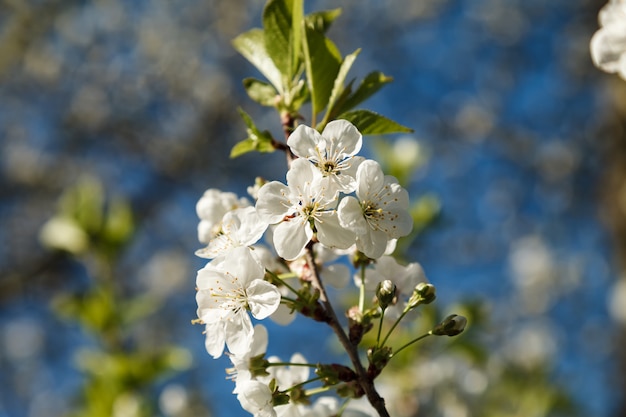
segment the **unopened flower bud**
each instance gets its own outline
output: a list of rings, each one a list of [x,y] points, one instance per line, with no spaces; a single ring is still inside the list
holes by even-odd
[[[332,364],[328,365],[322,364],[318,364],[317,368],[315,372],[324,382],[326,386],[330,386],[338,384],[340,382],[348,382],[357,379],[356,373],[351,369],[345,366],[337,364]]]
[[[429,283],[419,282],[415,288],[408,302],[407,307],[408,309],[412,309],[416,307],[421,304],[428,304],[434,301],[436,297],[436,290],[435,286]]]
[[[430,332],[434,335],[440,335],[455,336],[463,332],[465,328],[467,323],[467,319],[463,316],[452,314],[448,316]]]
[[[384,280],[379,282],[376,289],[376,296],[378,300],[380,306],[383,310],[387,308],[387,306],[393,302],[396,292],[396,285],[392,281],[388,280]]]
[[[435,300],[436,296],[436,290],[435,286],[429,283],[425,283],[421,282],[416,286],[415,290],[419,295],[422,299],[422,304],[428,304]]]
[[[349,328],[349,338],[351,342],[355,346],[359,344],[364,334],[370,330],[373,325],[371,321],[370,315],[364,315],[358,306],[353,306],[348,310],[346,314],[348,318]]]
[[[369,377],[374,378],[379,375],[382,370],[387,364],[391,358],[392,354],[392,349],[387,346],[380,346],[382,347],[370,348],[367,352],[367,356],[369,361],[368,374]]]

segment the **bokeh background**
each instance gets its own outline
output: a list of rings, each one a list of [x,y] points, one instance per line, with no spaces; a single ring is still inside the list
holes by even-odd
[[[285,169],[283,156],[250,154],[230,161],[229,149],[246,135],[236,107],[246,109],[260,126],[281,135],[277,114],[249,100],[240,79],[259,75],[229,44],[237,34],[259,25],[263,2],[256,0],[25,0],[4,0],[0,10],[0,416],[244,416],[223,373],[228,359],[212,360],[204,350],[202,328],[189,323],[195,316],[195,273],[204,263],[192,254],[197,247],[195,203],[207,187],[244,194],[257,175],[281,180]],[[363,47],[352,74],[356,78],[378,69],[396,79],[365,105],[416,130],[413,134],[366,139],[364,154],[386,160],[389,171],[395,168],[388,155],[410,156],[404,180],[424,215],[423,227],[406,251],[407,258],[419,261],[438,290],[438,304],[444,313],[455,307],[470,316],[470,329],[448,348],[438,341],[405,366],[401,388],[382,382],[388,395],[402,391],[398,416],[530,416],[571,415],[609,417],[626,416],[625,391],[626,280],[623,276],[626,242],[626,82],[592,66],[588,47],[603,0],[399,0],[387,3],[374,0],[306,1],[307,11],[341,7],[344,12],[328,33],[344,55]],[[270,324],[270,349],[286,359],[295,348],[314,361],[335,349],[317,325],[301,320],[286,328]]]

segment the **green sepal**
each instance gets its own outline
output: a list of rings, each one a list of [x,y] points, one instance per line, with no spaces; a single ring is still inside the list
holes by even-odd
[[[364,135],[373,134],[404,133],[412,132],[413,130],[379,114],[368,110],[353,110],[340,114],[336,119],[344,119],[349,121],[356,126],[359,131]]]
[[[276,88],[269,83],[252,78],[245,78],[243,81],[243,85],[249,97],[253,100],[264,106],[276,107],[277,103],[277,97],[279,97]]]
[[[258,28],[254,28],[236,37],[232,42],[234,48],[261,72],[276,89],[281,94],[283,90],[281,73],[268,53],[266,49],[265,42],[264,31]]]
[[[305,26],[305,36],[303,40],[303,46],[306,74],[312,100],[313,114],[316,115],[326,107],[332,92],[335,80],[338,74],[342,60],[341,55],[334,43],[318,31],[308,26]]]
[[[268,131],[260,131],[256,126],[250,116],[239,107],[239,112],[247,127],[247,131],[248,137],[242,141],[239,142],[231,149],[230,158],[234,158],[246,153],[253,151],[264,153],[274,152],[275,148],[273,145],[273,139],[271,135]]]

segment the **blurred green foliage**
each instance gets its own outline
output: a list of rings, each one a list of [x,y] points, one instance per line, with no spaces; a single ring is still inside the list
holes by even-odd
[[[157,395],[154,387],[166,378],[191,367],[191,355],[186,349],[166,343],[148,346],[135,329],[145,325],[145,319],[158,312],[164,300],[153,294],[132,294],[124,278],[118,276],[116,266],[132,238],[135,227],[130,204],[120,196],[107,196],[102,183],[93,177],[84,177],[60,196],[56,215],[42,226],[41,241],[52,250],[66,251],[87,270],[90,282],[88,287],[73,294],[57,294],[52,301],[53,311],[66,322],[77,324],[93,341],[93,346],[78,348],[75,360],[84,377],[83,392],[71,416],[114,417],[148,417],[157,414]]]

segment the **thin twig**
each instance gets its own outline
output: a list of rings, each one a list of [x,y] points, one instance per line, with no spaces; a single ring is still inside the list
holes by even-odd
[[[377,411],[380,417],[390,417],[385,405],[385,401],[377,392],[372,379],[368,375],[360,360],[357,349],[350,341],[346,333],[342,327],[332,306],[328,298],[322,282],[320,278],[314,258],[312,246],[312,241],[306,246],[306,259],[312,275],[312,281],[315,287],[319,289],[320,293],[320,299],[324,307],[329,318],[329,324],[337,336],[340,342],[346,351],[355,369],[359,384],[364,391],[370,403]]]

